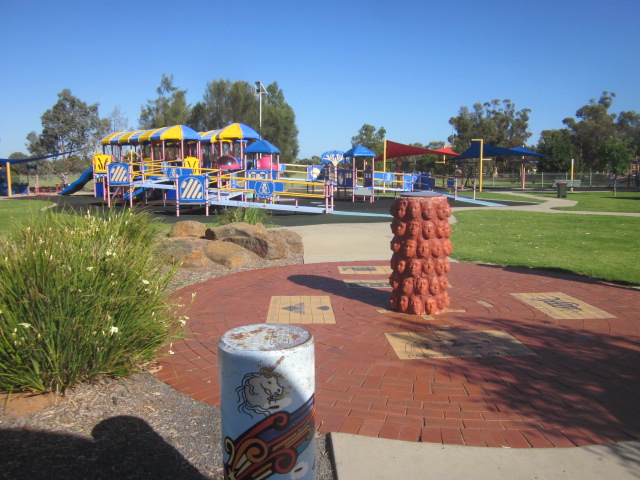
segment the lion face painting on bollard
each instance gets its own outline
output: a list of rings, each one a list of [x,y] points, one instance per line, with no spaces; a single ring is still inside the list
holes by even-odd
[[[251,372],[245,375],[241,386],[236,389],[239,399],[239,403],[238,410],[251,416],[255,414],[267,416],[275,411],[280,410],[290,403],[284,396],[284,389],[282,385],[282,376],[274,373],[267,368],[263,368],[258,372]]]

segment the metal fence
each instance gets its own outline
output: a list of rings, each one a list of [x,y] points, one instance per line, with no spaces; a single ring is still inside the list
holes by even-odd
[[[527,173],[524,177],[524,185],[521,173],[507,173],[494,176],[489,174],[483,176],[483,187],[488,188],[503,188],[507,189],[518,188],[539,189],[548,189],[555,188],[556,181],[565,181],[571,184],[571,172],[538,172],[536,173]],[[573,173],[573,187],[586,189],[593,188],[613,188],[614,177],[607,173],[587,172]],[[617,182],[617,188],[639,188],[639,179],[637,175],[628,175],[623,177],[618,177]],[[473,187],[474,177],[464,178],[459,177],[458,184],[469,188]],[[479,184],[479,178],[475,177],[477,187]]]

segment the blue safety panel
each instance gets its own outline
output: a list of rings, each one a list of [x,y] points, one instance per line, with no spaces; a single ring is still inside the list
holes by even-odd
[[[205,203],[209,181],[207,175],[182,175],[178,177],[178,200],[182,203]]]
[[[131,182],[130,164],[119,162],[113,162],[107,165],[107,173],[108,181],[110,186],[129,186]]]
[[[337,186],[344,188],[354,188],[354,179],[353,170],[339,169],[337,173]]]

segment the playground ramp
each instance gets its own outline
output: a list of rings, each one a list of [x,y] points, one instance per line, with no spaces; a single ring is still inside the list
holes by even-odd
[[[317,213],[321,214],[326,212],[325,207],[321,206],[316,207],[307,205],[301,205],[289,203],[275,203],[248,201],[236,199],[241,195],[239,192],[216,192],[209,195],[209,205],[226,206],[262,209],[267,210],[274,210],[307,213]]]
[[[93,179],[93,169],[89,168],[82,173],[79,179],[75,181],[65,188],[58,193],[61,195],[69,195],[77,192],[81,190],[89,181]]]

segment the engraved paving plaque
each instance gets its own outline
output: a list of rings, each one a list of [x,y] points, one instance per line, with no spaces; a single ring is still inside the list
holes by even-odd
[[[270,305],[266,323],[299,324],[334,324],[336,323],[329,296],[273,296],[270,301]]]
[[[519,356],[534,355],[536,354],[507,332],[498,330],[487,330],[485,331],[450,331],[385,333],[386,337],[396,353],[399,359],[436,359],[474,357]]]
[[[367,275],[389,275],[393,272],[390,266],[370,266],[360,265],[358,266],[338,266],[339,273],[344,274]]]
[[[561,292],[547,292],[545,293],[513,293],[511,294],[520,300],[534,307],[549,316],[555,319],[587,319],[610,318],[616,318],[615,316],[572,297]]]

